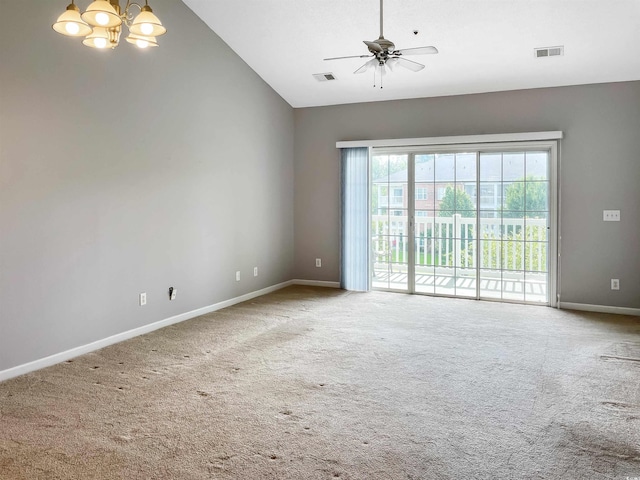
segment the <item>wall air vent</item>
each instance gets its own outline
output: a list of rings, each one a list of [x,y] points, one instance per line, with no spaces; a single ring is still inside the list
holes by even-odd
[[[534,56],[537,58],[545,57],[562,56],[564,55],[564,46],[556,46],[552,47],[548,47],[538,48],[534,49]]]
[[[317,80],[321,82],[336,80],[335,75],[334,77],[333,73],[329,72],[330,73],[324,73],[312,74],[313,77]]]

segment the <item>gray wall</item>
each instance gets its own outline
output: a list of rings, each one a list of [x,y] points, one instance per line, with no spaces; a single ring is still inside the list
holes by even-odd
[[[561,147],[561,217],[562,254],[560,288],[563,302],[568,302],[636,308],[640,307],[640,119],[640,82],[630,82],[460,96],[297,109],[295,113],[295,277],[304,279],[339,280],[339,153],[335,147],[335,141],[560,130],[566,134]],[[622,221],[618,223],[603,223],[602,209],[620,209]],[[621,291],[610,291],[610,278],[620,278]],[[316,257],[324,259],[320,270],[313,265]]]
[[[640,202],[640,82],[301,109],[294,111],[187,8],[176,0],[153,0],[154,9],[169,29],[159,48],[141,52],[125,42],[114,51],[100,52],[83,47],[79,40],[61,37],[48,27],[69,2],[30,0],[0,0],[0,341],[0,371],[293,278],[337,281],[339,277],[339,166],[335,141],[550,130],[564,130],[566,137],[562,145],[562,301],[640,308],[640,216],[635,212]],[[622,209],[622,223],[602,223],[602,209]],[[178,299],[170,303],[165,293],[170,285],[178,289]],[[611,277],[622,279],[619,293],[608,290]],[[138,307],[138,293],[148,293],[148,306]],[[242,282],[235,283],[235,270],[242,270]],[[314,267],[315,257],[323,258],[323,268]],[[251,271],[257,264],[261,274],[255,279]]]
[[[80,40],[60,36],[49,27],[69,2],[65,0],[0,0],[0,283],[0,371],[18,365],[293,278],[293,179],[294,117],[293,110],[183,4],[175,0],[153,0],[152,7],[170,31],[159,39],[161,47],[143,52],[123,41],[115,51],[96,51],[83,46]],[[177,300],[170,302],[166,293],[169,286],[178,288]],[[147,292],[148,306],[138,307],[138,293]],[[235,270],[242,270],[242,282],[235,283]],[[251,275],[256,264],[261,271],[257,279]]]

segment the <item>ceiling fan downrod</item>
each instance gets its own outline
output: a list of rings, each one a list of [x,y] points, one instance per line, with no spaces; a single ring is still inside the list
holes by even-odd
[[[384,38],[383,35],[383,0],[380,0],[380,37],[378,38]]]

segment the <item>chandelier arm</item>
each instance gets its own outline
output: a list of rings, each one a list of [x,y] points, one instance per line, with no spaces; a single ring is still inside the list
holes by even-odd
[[[141,12],[143,7],[139,4],[131,1],[132,0],[127,0],[127,2],[122,15],[121,16],[123,20],[123,22],[128,26],[126,27],[130,27],[134,18],[135,18],[134,14],[130,12],[130,7],[134,6],[138,8]]]

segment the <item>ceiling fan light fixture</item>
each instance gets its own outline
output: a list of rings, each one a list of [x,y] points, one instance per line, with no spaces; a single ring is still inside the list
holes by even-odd
[[[359,74],[364,73],[371,70],[372,68],[376,68],[379,64],[378,60],[374,57],[368,61],[355,71],[354,74]]]

